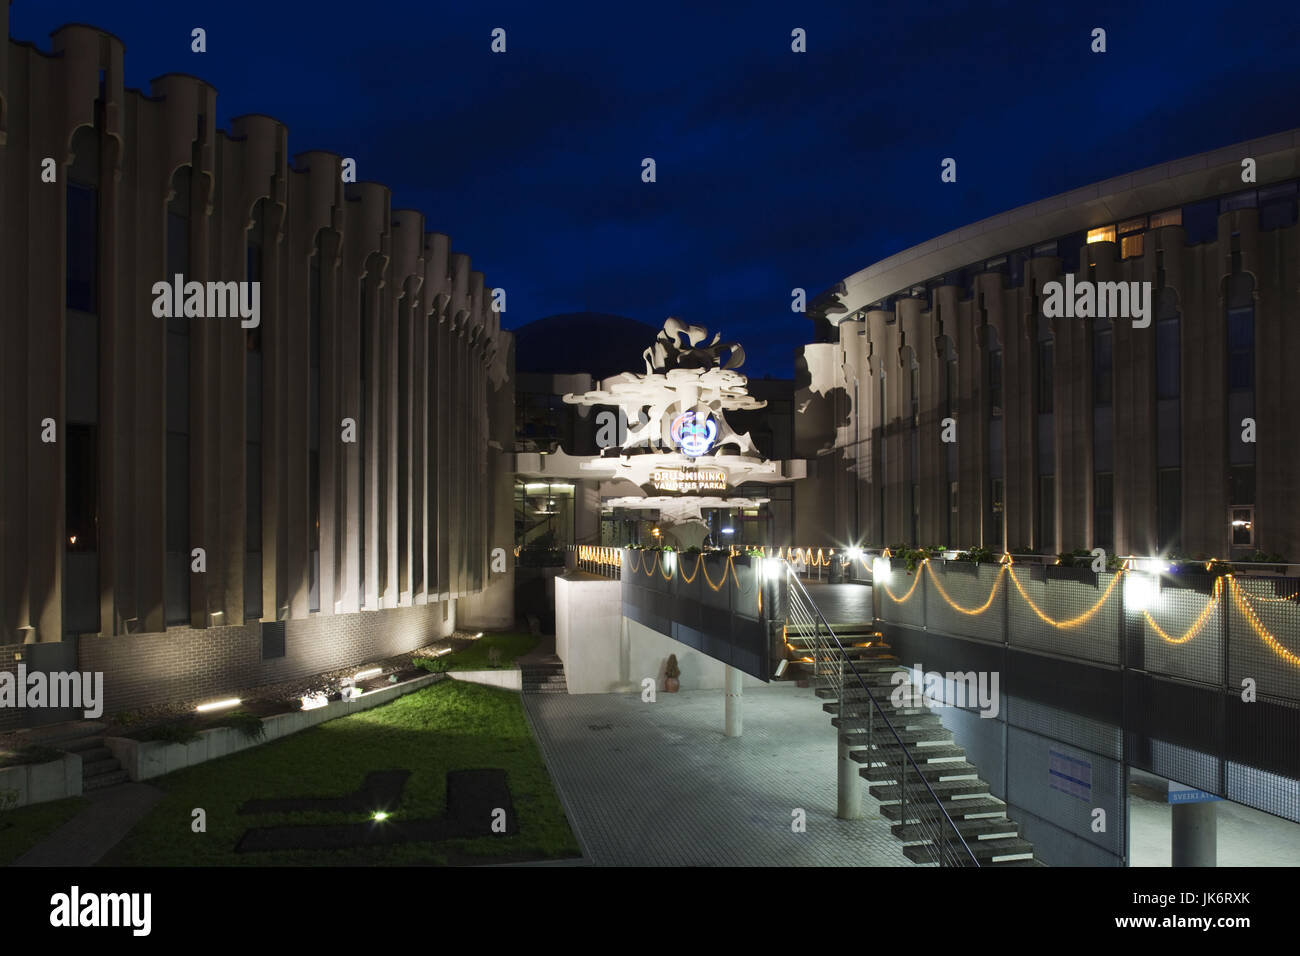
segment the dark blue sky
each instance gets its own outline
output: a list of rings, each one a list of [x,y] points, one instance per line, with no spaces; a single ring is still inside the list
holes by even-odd
[[[93,23],[124,39],[128,85],[147,90],[149,78],[169,71],[194,73],[217,87],[220,124],[241,113],[267,113],[288,124],[292,153],[321,148],[357,158],[360,177],[392,187],[394,208],[417,207],[508,296],[507,328],[556,312],[584,309],[622,314],[657,325],[670,313],[741,339],[750,357],[745,372],[790,375],[793,348],[810,338],[811,324],[789,310],[791,287],[817,292],[877,260],[954,228],[1027,202],[1158,162],[1300,126],[1300,4],[1276,3],[876,3],[750,2],[706,11],[694,3],[613,4],[370,2],[14,0],[11,35],[48,48],[48,33],[66,21]],[[958,183],[941,184],[939,162],[949,155],[958,159]],[[208,30],[208,53],[190,53],[190,29]],[[1090,31],[1107,29],[1108,53],[1089,53]],[[641,159],[657,159],[658,183],[641,183]],[[507,29],[508,53],[490,53],[490,32]],[[808,53],[790,52],[794,27],[807,30]]]

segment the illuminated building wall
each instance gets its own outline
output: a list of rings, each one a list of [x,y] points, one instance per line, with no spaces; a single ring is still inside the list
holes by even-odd
[[[1079,548],[1146,554],[1164,551],[1245,558],[1259,550],[1300,558],[1300,460],[1292,450],[1291,425],[1300,415],[1300,398],[1289,379],[1291,357],[1300,354],[1300,286],[1293,280],[1300,256],[1297,222],[1300,132],[1293,131],[1141,171],[1014,210],[929,241],[858,272],[810,304],[818,341],[803,348],[797,362],[797,454],[815,460],[818,480],[798,489],[796,539],[1058,551]],[[1046,317],[1052,284],[1068,274],[1078,283],[1151,283],[1150,325],[1136,328],[1131,318]],[[1242,183],[1244,158],[1256,161],[1256,182]]]
[[[184,653],[148,664],[144,637],[165,634],[177,646],[215,629],[246,628],[255,637],[264,622],[286,623],[287,654],[313,666],[346,666],[353,656],[412,647],[454,626],[456,599],[484,590],[492,546],[511,547],[509,449],[513,434],[510,335],[501,332],[482,275],[414,210],[392,210],[389,190],[378,183],[343,183],[341,156],[317,151],[290,155],[286,127],[266,115],[239,116],[229,132],[216,127],[216,90],[194,77],[172,74],[154,80],[148,95],[123,88],[123,44],[96,28],[73,24],[54,33],[51,54],[12,40],[0,46],[0,401],[0,645],[49,644],[80,636],[80,659],[130,668],[133,641],[155,675],[210,666]],[[154,284],[178,274],[203,283],[260,283],[259,319],[159,315]],[[194,548],[203,548],[204,570],[195,571]],[[47,156],[56,178],[42,181]]]

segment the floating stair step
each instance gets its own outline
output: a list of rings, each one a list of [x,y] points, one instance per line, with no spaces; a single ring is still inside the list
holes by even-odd
[[[951,733],[941,726],[897,731],[897,737],[887,729],[873,734],[871,743],[879,745],[880,749],[898,750],[900,740],[914,755],[918,751],[925,751],[928,756],[935,756],[929,753],[930,748],[952,743]],[[859,751],[854,754],[853,759],[863,762],[870,762],[866,751]],[[929,741],[940,741],[938,745],[917,746]],[[861,744],[866,745],[866,733],[861,735]],[[873,759],[878,761],[883,758],[878,754]],[[946,756],[955,756],[953,753]]]
[[[974,841],[967,844],[975,857],[983,866],[1001,860],[1011,861],[1032,858],[1033,845],[1018,837],[1009,839]],[[927,863],[938,861],[938,851],[932,843],[904,846],[904,854],[914,862]]]
[[[872,735],[874,748],[871,752],[871,759],[867,756],[865,732],[856,732],[841,735],[849,746],[862,749],[850,750],[850,758],[859,763],[867,763],[871,760],[896,759],[900,748],[886,730],[883,734],[891,737],[887,746],[879,744],[883,732],[877,731]],[[933,760],[944,760],[954,758],[962,758],[966,756],[964,749],[954,744],[923,745],[919,744],[907,746],[917,764]]]
[[[906,771],[909,781],[915,776],[918,770],[925,779],[931,782],[952,779],[979,779],[977,768],[965,761],[925,762],[916,761],[917,766],[907,765]],[[892,760],[882,764],[865,766],[858,771],[863,778],[872,781],[897,781],[900,775],[904,773],[899,760]]]
[[[989,793],[989,785],[981,779],[968,779],[930,782],[928,789],[925,783],[909,777],[906,790],[909,803],[914,799],[930,801],[930,790],[944,803],[950,802],[957,798],[983,795]],[[870,794],[881,802],[900,800],[900,788],[897,783],[873,785],[869,787]]]
[[[832,716],[832,725],[847,731],[852,730],[867,730],[869,724],[876,730],[884,729],[887,734],[885,719],[881,717],[879,712],[860,708],[860,713],[849,713],[843,718],[838,717],[839,708],[838,704],[823,704],[823,710]],[[897,710],[882,708],[895,730],[941,727],[941,722],[938,716],[928,709],[920,708],[908,708]]]
[[[944,802],[944,809],[949,817],[956,821],[963,819],[1001,817],[1006,815],[1006,805],[1002,801],[987,795],[985,796]],[[909,800],[907,808],[907,822],[934,819],[941,816],[939,810],[928,797],[923,804]],[[899,805],[896,801],[882,804],[880,813],[888,819],[901,822]]]
[[[954,819],[955,831],[944,821],[941,827],[933,821],[926,825],[916,823],[898,824],[891,825],[891,830],[895,836],[904,842],[912,842],[935,839],[937,830],[946,842],[957,842],[959,834],[969,844],[982,839],[1019,838],[1019,824],[1003,817],[1001,818]]]

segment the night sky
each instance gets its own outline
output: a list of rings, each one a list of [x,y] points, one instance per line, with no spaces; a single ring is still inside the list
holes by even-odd
[[[391,186],[394,209],[416,207],[508,297],[504,325],[511,328],[553,313],[589,309],[660,324],[670,313],[743,341],[750,375],[791,375],[793,348],[811,338],[811,323],[790,311],[790,289],[802,285],[811,297],[861,268],[933,236],[1028,202],[1152,164],[1300,126],[1300,3],[874,3],[748,2],[720,11],[664,2],[599,4],[372,2],[14,0],[10,34],[48,50],[48,33],[66,22],[94,23],[125,42],[127,85],[146,90],[151,77],[170,72],[194,73],[218,88],[219,125],[242,113],[266,113],[287,124],[291,153],[321,148],[358,159],[358,177]],[[190,30],[207,29],[208,53],[190,53]],[[1106,28],[1108,53],[1089,52],[1092,28]],[[958,161],[957,183],[940,183],[940,160]],[[793,28],[807,30],[807,54],[790,52]],[[507,53],[489,51],[494,27],[507,30]],[[658,182],[641,182],[642,158],[656,159]]]

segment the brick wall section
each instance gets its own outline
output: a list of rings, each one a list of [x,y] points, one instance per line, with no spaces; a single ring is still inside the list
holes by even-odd
[[[285,657],[262,661],[260,624],[199,629],[173,628],[164,633],[81,638],[79,642],[79,668],[84,671],[104,671],[105,716],[167,701],[199,702],[260,684],[297,679],[341,667],[359,665],[404,653],[450,634],[456,617],[450,613],[444,623],[442,603],[338,615],[330,615],[286,622]]]

